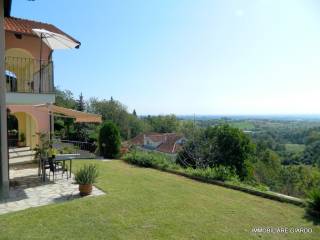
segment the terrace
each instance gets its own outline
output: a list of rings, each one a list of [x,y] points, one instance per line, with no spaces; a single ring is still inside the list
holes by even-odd
[[[42,181],[41,177],[39,174],[37,164],[26,164],[22,165],[11,166],[10,171],[10,187],[9,198],[0,202],[0,215],[6,213],[18,211],[33,207],[37,207],[69,200],[80,198],[78,189],[78,185],[74,184],[73,175],[68,179],[66,174],[58,173],[54,182],[51,175],[50,179],[46,175],[46,181]],[[102,195],[105,193],[93,186],[92,196],[97,196]]]
[[[6,88],[7,92],[24,93],[54,93],[53,61],[40,60],[28,58],[5,56],[6,82]]]

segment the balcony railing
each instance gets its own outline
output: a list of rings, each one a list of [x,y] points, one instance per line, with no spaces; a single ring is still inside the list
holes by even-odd
[[[38,60],[30,58],[10,57],[6,56],[5,60],[6,78],[6,82],[7,92],[32,93],[54,93],[54,84],[53,63],[52,61]]]

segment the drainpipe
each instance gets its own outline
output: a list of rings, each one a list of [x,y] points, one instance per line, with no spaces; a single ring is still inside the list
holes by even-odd
[[[5,70],[5,64],[4,60],[5,54],[5,42],[4,19],[4,0],[0,0],[0,122],[0,180],[0,199],[3,199],[7,197],[9,193],[9,177],[8,158],[7,135],[7,123],[6,102],[6,97]]]

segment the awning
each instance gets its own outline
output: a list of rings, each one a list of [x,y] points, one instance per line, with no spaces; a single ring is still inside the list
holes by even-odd
[[[46,111],[51,112],[56,116],[67,117],[74,118],[76,123],[77,122],[80,123],[80,122],[91,123],[100,123],[102,122],[102,118],[101,115],[94,114],[90,113],[83,112],[54,105],[50,104],[42,104],[40,105],[35,105],[34,107],[38,108],[39,110],[43,110],[42,109]]]

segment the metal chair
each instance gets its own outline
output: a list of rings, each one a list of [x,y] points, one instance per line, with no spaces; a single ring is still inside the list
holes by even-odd
[[[54,158],[46,158],[42,159],[42,169],[43,179],[45,182],[46,170],[49,170],[49,180],[50,182],[51,173],[52,171],[53,178],[53,182],[55,182],[55,176],[56,172],[60,172],[61,170],[62,176],[62,178],[65,171],[66,171],[63,166],[64,165],[59,164],[54,161]]]

